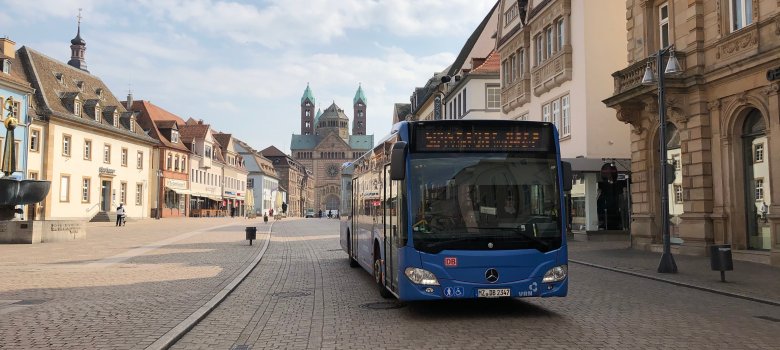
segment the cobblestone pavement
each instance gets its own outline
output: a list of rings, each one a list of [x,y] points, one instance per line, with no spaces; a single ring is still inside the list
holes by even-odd
[[[65,348],[70,349],[133,349],[146,347],[201,306],[232,280],[258,253],[263,244],[248,245],[244,233],[244,226],[258,226],[258,240],[266,239],[269,226],[255,220],[222,218],[216,219],[183,218],[129,222],[127,226],[118,227],[105,223],[87,224],[87,240],[33,245],[0,245],[0,349],[21,349]]]
[[[710,257],[704,257],[675,254],[674,258],[678,268],[678,274],[658,274],[657,269],[660,258],[660,253],[641,251],[629,247],[630,242],[570,242],[570,259],[598,265],[613,268],[644,274],[677,282],[695,285],[700,287],[778,302],[780,302],[780,268],[763,264],[733,260],[734,270],[725,272],[727,283],[720,282],[720,272],[710,270]]]
[[[173,349],[464,349],[471,348],[498,349],[547,348],[605,349],[668,348],[691,349],[776,349],[780,322],[780,308],[681,287],[580,265],[570,265],[571,282],[568,297],[559,299],[515,299],[412,303],[401,305],[380,298],[367,271],[349,268],[346,256],[340,249],[337,237],[338,223],[334,220],[309,219],[283,222],[274,227],[271,244],[262,261],[243,283],[217,308],[179,341]]]

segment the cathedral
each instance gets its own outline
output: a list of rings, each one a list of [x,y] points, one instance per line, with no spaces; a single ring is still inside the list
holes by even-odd
[[[314,173],[314,196],[313,201],[306,199],[307,203],[314,203],[314,211],[338,210],[340,203],[340,169],[343,164],[359,157],[373,147],[373,135],[366,135],[366,110],[367,100],[360,85],[353,99],[353,110],[352,133],[349,132],[349,119],[341,108],[334,102],[323,111],[318,109],[315,114],[315,99],[308,84],[301,99],[301,134],[293,134],[290,148],[292,156],[299,162]]]

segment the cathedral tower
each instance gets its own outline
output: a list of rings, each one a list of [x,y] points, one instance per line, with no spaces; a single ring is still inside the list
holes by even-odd
[[[353,100],[353,107],[354,111],[353,118],[352,135],[366,135],[366,108],[367,100],[362,89],[362,85],[359,85],[358,89]]]
[[[301,135],[314,135],[314,118],[315,98],[314,98],[308,83],[301,100]]]

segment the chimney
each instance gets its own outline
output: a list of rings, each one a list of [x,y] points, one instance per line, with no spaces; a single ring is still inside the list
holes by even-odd
[[[11,40],[7,37],[2,37],[4,38],[0,38],[0,54],[10,58],[12,59],[15,58],[15,42]]]

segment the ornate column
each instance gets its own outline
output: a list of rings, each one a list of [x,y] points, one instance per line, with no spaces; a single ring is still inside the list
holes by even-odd
[[[762,92],[766,95],[768,104],[769,122],[767,129],[768,157],[769,165],[769,174],[770,182],[768,191],[771,197],[771,205],[767,217],[770,224],[771,246],[771,251],[770,260],[772,265],[780,266],[780,161],[780,83],[774,82],[768,85]]]
[[[680,131],[681,143],[682,179],[684,213],[681,216],[682,220],[679,227],[679,233],[683,243],[679,248],[680,253],[692,255],[705,255],[707,246],[713,243],[713,233],[712,222],[710,218],[714,204],[711,125],[706,101],[700,92],[693,92],[684,97],[673,96],[667,101],[669,120],[675,124]],[[686,98],[689,102],[685,103]]]
[[[712,147],[712,163],[713,173],[712,177],[713,199],[713,208],[710,216],[712,220],[713,229],[712,234],[712,243],[717,244],[728,244],[732,241],[728,235],[728,217],[725,209],[728,199],[725,190],[728,186],[730,173],[727,164],[729,163],[724,160],[724,156],[727,152],[729,145],[728,139],[724,138],[721,134],[722,105],[720,99],[715,99],[707,103],[711,129],[711,139],[714,140],[717,146]]]

